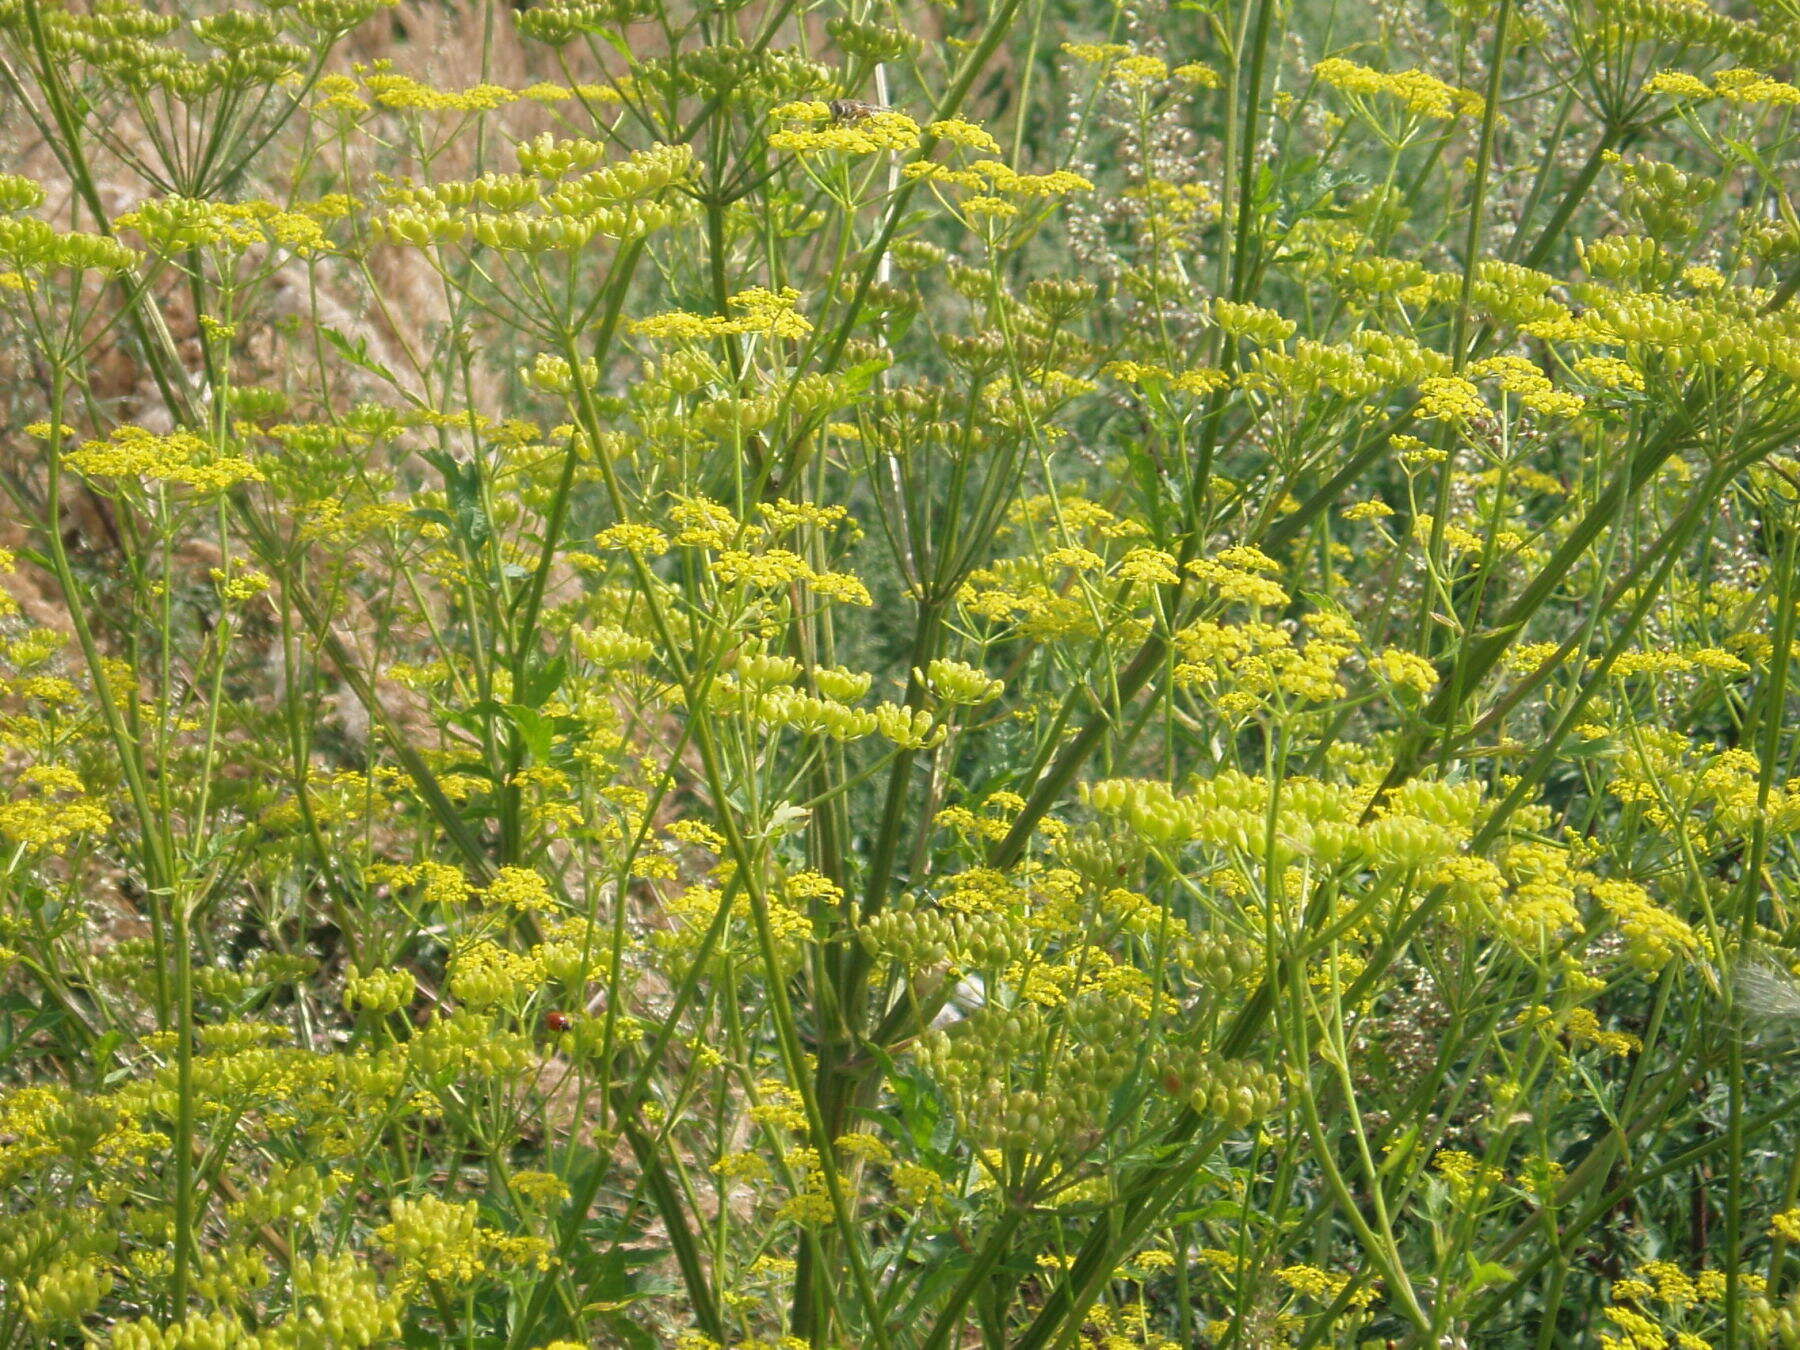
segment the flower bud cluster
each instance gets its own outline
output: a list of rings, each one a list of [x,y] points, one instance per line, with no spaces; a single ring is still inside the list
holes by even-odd
[[[659,144],[633,153],[623,160],[585,173],[582,177],[562,183],[544,196],[545,204],[560,215],[584,215],[606,207],[616,207],[657,198],[661,194],[690,180],[699,166],[692,151],[688,146]],[[549,149],[558,162],[564,157],[564,146],[578,147],[569,155],[585,154],[586,142],[555,142]],[[538,156],[536,173],[545,177],[546,157]]]
[[[1024,961],[1029,953],[1029,934],[1022,919],[1003,913],[963,914],[924,909],[909,903],[892,907],[867,921],[858,932],[865,946],[872,954],[889,960],[912,973],[946,968],[967,971],[1004,971]]]
[[[197,19],[188,26],[193,38],[216,54],[196,58],[167,40],[181,27],[181,20],[128,3],[98,4],[85,14],[57,7],[41,14],[42,33],[48,49],[61,60],[80,63],[119,86],[138,92],[157,89],[183,103],[193,103],[218,93],[268,88],[300,68],[307,58],[308,45],[282,40],[282,26],[269,16],[236,12]],[[296,15],[307,28],[339,31],[375,11],[374,0],[307,0],[296,8]],[[15,21],[9,11],[23,6],[0,7],[0,29]],[[339,25],[344,10],[357,10],[357,17]],[[318,36],[309,32],[298,35],[310,42]]]
[[[322,1213],[327,1202],[341,1191],[347,1179],[342,1172],[321,1173],[311,1163],[298,1163],[287,1167],[277,1167],[258,1185],[228,1207],[229,1216],[235,1221],[257,1223],[306,1224]]]
[[[110,1329],[109,1350],[255,1350],[261,1340],[252,1335],[235,1314],[220,1311],[207,1314],[192,1314],[183,1322],[163,1326],[159,1320],[146,1316],[130,1322],[123,1322]]]
[[[840,742],[862,739],[884,728],[881,712],[860,709],[828,697],[822,697],[783,685],[761,688],[730,675],[715,677],[707,691],[707,708],[716,713],[750,719],[763,725],[791,730],[802,736],[825,736]]]
[[[653,0],[550,0],[519,13],[515,21],[522,35],[555,48],[565,46],[581,34],[600,34],[623,26],[654,13],[656,8]]]
[[[446,181],[423,187],[397,187],[389,189],[382,195],[391,206],[429,208],[435,206],[455,210],[464,210],[475,207],[502,212],[517,211],[536,202],[542,191],[542,185],[535,177],[489,172],[476,179]]]
[[[194,1284],[196,1292],[207,1302],[224,1305],[261,1289],[270,1283],[272,1273],[266,1258],[261,1252],[237,1243],[229,1242],[223,1246],[197,1254]]]
[[[258,200],[230,203],[173,195],[145,200],[115,220],[115,228],[136,232],[154,252],[169,257],[197,248],[215,248],[238,255],[252,248],[271,246],[308,257],[328,253],[332,246],[317,215],[298,210],[287,210],[273,202]],[[202,324],[214,324],[214,331],[229,334],[230,327],[204,318]]]
[[[1004,683],[963,662],[941,658],[932,661],[925,671],[914,670],[914,678],[929,688],[938,699],[947,704],[962,706],[972,706],[992,701],[1004,692]]]
[[[365,974],[352,973],[345,979],[344,1002],[346,1007],[381,1015],[397,1012],[411,1002],[415,989],[415,979],[411,971],[396,968],[369,972]]]
[[[484,1009],[499,1004],[512,1004],[542,985],[545,976],[541,963],[534,958],[510,951],[484,938],[456,953],[450,960],[448,986],[452,994],[469,1008]]]
[[[299,0],[294,12],[304,25],[322,35],[336,35],[346,33],[381,11],[398,3],[398,0]]]
[[[471,241],[495,249],[532,253],[583,248],[596,237],[619,239],[638,238],[675,223],[686,211],[684,199],[664,195],[695,172],[694,154],[685,146],[656,145],[547,189],[542,180],[592,164],[599,155],[592,142],[545,139],[519,146],[520,165],[532,176],[489,173],[477,179],[395,189],[386,194],[393,207],[373,221],[377,236],[391,244],[420,247],[462,244]]]
[[[916,1054],[919,1064],[940,1086],[963,1134],[974,1147],[986,1149],[1022,1149],[1052,1155],[1066,1149],[1104,1104],[1104,1092],[1090,1084],[1084,1092],[1060,1077],[1053,1087],[1013,1086],[1014,1072],[1039,1057],[1050,1033],[1049,1019],[1033,1004],[1006,1010],[988,1005],[957,1026],[955,1036],[936,1029],[921,1039]]]
[[[765,46],[734,38],[685,52],[676,57],[655,58],[641,63],[635,76],[642,86],[672,99],[687,96],[718,98],[749,105],[759,111],[768,104],[837,90],[842,72],[796,48]]]
[[[887,701],[875,709],[877,730],[900,750],[917,751],[933,748],[943,741],[949,729],[935,722],[930,712],[924,709],[911,709]]]
[[[47,199],[44,189],[31,179],[16,174],[0,173],[0,213],[17,213],[35,209]]]
[[[1031,1001],[1009,1006],[990,1000],[951,1028],[934,1029],[921,1038],[916,1052],[921,1066],[940,1086],[963,1134],[973,1146],[986,1149],[1019,1149],[1046,1156],[1078,1154],[1104,1122],[1111,1097],[1141,1066],[1141,1011],[1127,996],[1094,987],[1075,995],[1054,1015]]]
[[[641,665],[652,656],[655,647],[650,640],[630,633],[616,625],[603,624],[588,628],[578,628],[571,631],[571,644],[579,654],[603,669],[617,670]]]
[[[0,1217],[0,1277],[12,1288],[22,1288],[68,1262],[97,1271],[106,1269],[108,1261],[118,1250],[119,1230],[90,1223],[89,1216],[74,1210],[42,1210]]]
[[[439,1017],[405,1044],[411,1064],[429,1085],[447,1085],[471,1073],[497,1078],[522,1071],[534,1061],[535,1050],[528,1036],[496,1028],[488,1017],[470,1012]]]
[[[24,273],[47,273],[65,269],[106,273],[120,273],[132,268],[139,254],[110,237],[76,231],[61,232],[37,218],[0,217],[0,266]],[[23,200],[24,192],[15,190],[15,196]],[[27,180],[12,179],[16,184]]]
[[[1279,785],[1272,852],[1268,838],[1269,783],[1262,778],[1231,771],[1195,783],[1187,794],[1179,794],[1163,782],[1107,779],[1087,789],[1088,805],[1153,844],[1197,842],[1286,865],[1305,857],[1327,864],[1403,868],[1428,866],[1461,853],[1480,797],[1472,787],[1420,784],[1390,798],[1383,811],[1364,821],[1368,790],[1314,779],[1287,779]]]
[[[906,61],[916,56],[923,48],[923,38],[917,33],[897,26],[887,25],[868,19],[858,20],[847,14],[839,14],[826,21],[826,32],[847,56],[856,57],[871,63]]]
[[[1174,952],[1179,965],[1193,978],[1218,997],[1243,984],[1262,968],[1263,959],[1258,947],[1252,943],[1212,932],[1201,932],[1179,937],[1174,944]]]
[[[573,172],[587,172],[606,156],[607,146],[602,142],[580,138],[562,139],[547,131],[532,140],[516,144],[515,153],[521,172],[543,179],[556,179]]]
[[[1274,1072],[1247,1060],[1221,1060],[1211,1065],[1209,1074],[1192,1090],[1188,1103],[1194,1111],[1237,1129],[1242,1129],[1274,1113],[1279,1107],[1282,1097],[1281,1079]]]
[[[1092,282],[1077,278],[1041,278],[1028,283],[1025,292],[1027,305],[1036,313],[1049,322],[1059,324],[1068,322],[1086,311],[1094,302],[1096,291]]]
[[[52,1265],[46,1272],[20,1291],[20,1301],[27,1319],[37,1327],[60,1326],[78,1322],[96,1309],[112,1287],[114,1277],[103,1266],[80,1260],[63,1260]]]
[[[1308,399],[1326,391],[1350,399],[1367,400],[1383,388],[1383,383],[1351,347],[1301,338],[1290,352],[1276,348],[1261,348],[1255,355],[1251,370],[1244,378],[1245,386],[1292,399]]]
[[[1761,1295],[1749,1300],[1749,1314],[1747,1319],[1760,1344],[1785,1350],[1800,1350],[1800,1294],[1795,1294],[1778,1304]]]
[[[1633,61],[1646,44],[1664,43],[1676,48],[1693,48],[1730,55],[1750,64],[1767,67],[1792,59],[1792,40],[1786,36],[1706,6],[1686,3],[1682,0],[1607,0],[1596,7],[1595,20],[1582,24],[1575,34],[1580,48],[1591,53],[1602,66]]]
[[[1671,242],[1690,236],[1699,228],[1703,212],[1717,194],[1720,186],[1712,175],[1684,170],[1668,162],[1642,158],[1626,161],[1615,154],[1610,158],[1624,185],[1620,204],[1639,223],[1646,234]]]
[[[487,1233],[479,1223],[477,1202],[450,1203],[428,1194],[415,1198],[397,1197],[391,1204],[391,1222],[374,1230],[374,1243],[391,1252],[404,1278],[423,1278],[453,1287],[462,1287],[481,1273],[486,1261]]]
[[[1212,317],[1222,330],[1233,337],[1249,339],[1263,345],[1273,345],[1286,341],[1297,330],[1294,322],[1271,310],[1252,304],[1218,298],[1213,301]]]
[[[529,253],[581,250],[597,238],[620,240],[639,238],[672,225],[684,213],[678,203],[634,202],[626,205],[598,208],[586,215],[547,216],[518,213],[496,214],[454,214],[447,211],[408,207],[386,213],[374,222],[377,235],[387,243],[419,247],[461,244],[469,240],[495,250]]]
[[[401,1296],[384,1291],[366,1261],[353,1251],[303,1258],[295,1262],[291,1278],[299,1309],[270,1330],[271,1350],[359,1350],[385,1344],[400,1335]]]

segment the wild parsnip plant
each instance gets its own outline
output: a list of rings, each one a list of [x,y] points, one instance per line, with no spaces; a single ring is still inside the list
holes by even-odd
[[[172,1350],[394,1346],[780,1348],[1800,1346],[1800,1085],[1788,1054],[1800,1009],[1800,750],[1790,678],[1800,580],[1799,7],[1678,0],[1189,0],[1167,9],[1054,0],[193,1],[0,0],[0,1181],[0,1345]]]

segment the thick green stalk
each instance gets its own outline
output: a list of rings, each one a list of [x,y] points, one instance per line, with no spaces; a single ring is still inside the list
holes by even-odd
[[[1776,564],[1775,624],[1768,674],[1760,706],[1760,726],[1745,727],[1745,739],[1760,730],[1757,802],[1750,848],[1742,863],[1743,879],[1738,898],[1737,963],[1748,957],[1747,944],[1754,933],[1763,885],[1763,870],[1768,848],[1768,817],[1782,734],[1787,729],[1785,714],[1796,616],[1797,566],[1800,562],[1800,533],[1790,511],[1782,524],[1781,552]],[[1747,1029],[1737,989],[1728,980],[1725,990],[1725,1019],[1729,1038],[1726,1251],[1723,1267],[1727,1274],[1725,1339],[1728,1350],[1742,1343],[1744,1291],[1740,1268],[1744,1236],[1744,1105],[1747,1092],[1744,1058]],[[1779,1271],[1781,1252],[1777,1248],[1770,1256],[1771,1279]],[[1765,512],[1775,506],[1778,494],[1771,490],[1764,506]]]

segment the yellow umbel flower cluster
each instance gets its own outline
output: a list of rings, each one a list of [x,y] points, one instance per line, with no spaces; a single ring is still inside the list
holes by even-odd
[[[1361,101],[1377,95],[1396,100],[1405,110],[1418,117],[1442,120],[1466,116],[1480,117],[1484,107],[1483,98],[1471,91],[1451,86],[1423,71],[1415,69],[1387,73],[1341,58],[1330,58],[1315,65],[1312,72],[1315,78]]]
[[[191,487],[203,492],[221,492],[246,481],[263,481],[262,469],[240,453],[219,450],[195,434],[185,431],[156,433],[135,425],[116,428],[105,441],[88,441],[64,455],[65,464],[93,480],[135,480],[144,484],[160,483]]]

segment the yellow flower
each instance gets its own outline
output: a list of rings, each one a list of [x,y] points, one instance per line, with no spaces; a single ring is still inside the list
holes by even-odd
[[[1376,658],[1376,663],[1386,678],[1392,683],[1420,694],[1428,693],[1438,682],[1437,671],[1429,660],[1417,654],[1389,647]]]
[[[1119,577],[1141,584],[1166,585],[1176,584],[1179,578],[1176,568],[1176,558],[1161,550],[1141,547],[1129,550],[1119,565]]]
[[[128,478],[190,486],[204,492],[222,491],[244,481],[263,481],[261,469],[239,454],[219,452],[201,438],[185,430],[156,434],[138,426],[121,426],[105,441],[90,441],[65,455],[65,463],[90,478]]]
[[[1128,56],[1131,51],[1131,47],[1121,44],[1065,43],[1059,48],[1063,53],[1080,62],[1097,65],[1107,63]]]
[[[1119,59],[1112,66],[1110,76],[1114,81],[1128,87],[1145,85],[1165,78],[1170,73],[1166,62],[1157,57],[1143,54],[1136,54]]]
[[[1420,397],[1419,402],[1420,414],[1427,419],[1445,421],[1467,421],[1486,417],[1490,412],[1473,383],[1461,377],[1433,377],[1422,381],[1419,387]]]
[[[603,551],[627,551],[639,556],[656,555],[666,551],[668,544],[667,537],[660,531],[648,525],[627,523],[609,527],[595,536],[595,546]]]
[[[930,135],[967,149],[985,151],[991,154],[1001,154],[1001,147],[991,134],[977,125],[957,118],[932,122],[927,129]]]
[[[919,148],[922,130],[911,117],[897,111],[880,110],[852,121],[799,129],[792,128],[770,133],[767,144],[773,149],[803,155],[841,154],[856,155],[911,152]],[[812,122],[811,105],[801,105],[806,109],[804,120]]]
[[[1449,85],[1416,68],[1387,74],[1341,58],[1330,58],[1315,65],[1312,72],[1317,79],[1355,97],[1363,98],[1379,94],[1393,98],[1414,115],[1436,119],[1447,119],[1467,115],[1480,116],[1485,102],[1475,93]]]
[[[1199,62],[1189,62],[1178,66],[1169,72],[1172,77],[1198,88],[1215,89],[1222,87],[1222,79],[1218,72],[1209,65]]]

